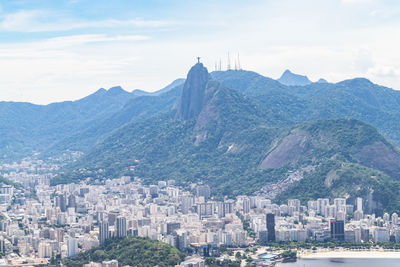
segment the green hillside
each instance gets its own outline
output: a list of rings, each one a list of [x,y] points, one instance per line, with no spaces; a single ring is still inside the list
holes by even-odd
[[[204,73],[204,67],[197,65],[191,70],[184,86],[178,109],[122,127],[92,149],[77,162],[65,169],[52,183],[65,183],[90,177],[94,180],[123,175],[129,175],[143,178],[145,182],[150,183],[160,180],[175,179],[180,185],[188,185],[194,182],[202,182],[210,185],[214,194],[221,196],[231,196],[256,193],[267,184],[275,184],[288,178],[291,173],[307,168],[315,169],[304,175],[304,179],[296,183],[288,184],[287,190],[292,193],[281,192],[277,199],[284,199],[291,196],[298,196],[302,198],[319,196],[334,197],[340,194],[345,197],[355,197],[361,193],[372,192],[371,208],[377,209],[388,200],[381,193],[391,186],[395,186],[400,173],[400,152],[373,127],[355,119],[339,119],[321,120],[296,126],[288,130],[281,116],[265,108],[256,100],[226,87],[215,81]],[[355,179],[362,176],[367,180],[358,179],[363,190],[347,190],[346,184],[339,174],[334,187],[321,188],[324,183],[314,183],[315,187],[298,190],[299,186],[313,178],[323,181],[326,179],[321,169],[328,173],[343,169],[348,173],[354,173]],[[373,185],[367,177],[377,177],[378,182]],[[364,182],[371,187],[369,192],[362,186]],[[196,78],[197,71],[201,72],[202,78]],[[394,209],[399,208],[391,202]],[[368,172],[368,176],[363,176],[364,172]],[[344,190],[335,191],[336,187]]]
[[[347,198],[349,203],[355,203],[355,198],[358,197],[365,199],[365,211],[373,213],[382,214],[383,210],[390,213],[400,211],[400,197],[398,193],[400,189],[400,182],[379,171],[357,164],[337,160],[327,159],[320,162],[314,172],[305,175],[303,179],[294,183],[286,190],[277,196],[275,200],[282,203],[286,202],[287,199],[294,198],[300,199],[305,206],[308,200],[320,198],[332,198],[343,197]]]
[[[374,84],[366,79],[359,78],[348,80],[334,84],[330,83],[314,83],[304,86],[285,86],[276,81],[250,71],[227,71],[223,72],[215,72],[211,73],[212,77],[216,80],[231,88],[239,91],[246,95],[253,97],[263,106],[265,110],[270,110],[275,114],[279,114],[285,124],[293,126],[300,123],[308,122],[320,119],[354,118],[372,125],[388,138],[392,140],[394,144],[400,145],[400,124],[396,122],[400,121],[400,92],[392,89]]]
[[[161,89],[164,93],[153,95],[138,96],[128,101],[122,108],[122,109],[95,123],[83,131],[74,134],[59,141],[46,150],[44,154],[46,156],[64,152],[66,150],[82,151],[86,152],[96,144],[103,140],[114,131],[129,123],[137,122],[148,118],[160,113],[170,111],[174,106],[181,94],[182,89],[182,85],[179,85],[173,88],[165,87],[170,90]]]
[[[90,261],[99,262],[111,260],[118,260],[118,265],[123,266],[127,265],[131,266],[146,267],[151,267],[155,266],[166,267],[175,266],[184,260],[185,255],[177,249],[163,242],[137,237],[129,236],[122,239],[108,239],[104,245],[92,249],[86,252],[78,254],[78,256],[71,258],[67,258],[64,260],[64,264],[69,267],[80,267],[90,262]]]
[[[147,181],[174,179],[183,184],[193,181],[202,181],[212,184],[216,194],[234,195],[239,192],[237,186],[231,183],[231,179],[241,179],[243,183],[242,189],[250,193],[256,188],[263,183],[263,174],[270,171],[259,170],[258,163],[264,154],[263,147],[268,147],[278,130],[268,126],[268,121],[262,117],[264,113],[248,99],[244,97],[240,93],[222,86],[214,82],[210,82],[208,86],[210,97],[198,117],[188,120],[175,119],[175,111],[161,115],[136,123],[132,123],[118,130],[88,153],[78,162],[69,166],[69,170],[57,177],[52,183],[64,183],[87,177],[99,178],[108,176],[115,177],[124,174],[143,177],[153,177]]]
[[[45,105],[37,105],[29,103],[11,102],[0,102],[0,161],[7,162],[30,156],[35,152],[41,152],[43,160],[50,155],[59,155],[68,150],[74,150],[85,151],[104,138],[114,130],[129,122],[146,118],[163,111],[169,111],[180,96],[179,88],[184,80],[178,79],[166,87],[153,93],[149,93],[138,90],[128,92],[118,86],[107,90],[101,89],[86,97],[75,101],[67,101]]]
[[[135,96],[119,87],[115,87],[108,90],[101,89],[86,97],[76,101],[68,101],[46,105],[36,105],[28,103],[8,102],[0,102],[0,161],[8,161],[31,155],[35,151],[42,151],[54,143],[63,138],[83,130],[99,120],[114,113],[122,108],[128,100],[135,97]]]
[[[329,158],[337,158],[351,162],[362,164],[368,167],[377,169],[393,177],[400,178],[400,153],[398,149],[391,144],[371,126],[354,119],[330,119],[304,124],[294,128],[275,140],[274,144],[265,158],[261,163],[261,168],[275,168],[284,166],[287,164],[294,166],[317,163],[320,159]]]

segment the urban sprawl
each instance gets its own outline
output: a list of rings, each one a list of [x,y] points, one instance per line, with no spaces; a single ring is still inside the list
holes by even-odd
[[[175,184],[174,180],[160,181],[155,185],[144,185],[140,179],[126,176],[118,179],[109,179],[100,184],[88,184],[86,180],[78,184],[70,184],[50,186],[50,180],[59,167],[57,163],[45,163],[39,160],[25,160],[19,163],[0,165],[0,174],[9,180],[22,184],[23,188],[14,185],[0,184],[0,251],[4,257],[0,261],[0,266],[29,266],[49,263],[51,258],[62,258],[75,256],[79,253],[100,245],[110,238],[130,235],[149,238],[167,243],[185,252],[190,251],[191,256],[179,266],[204,266],[204,256],[221,257],[220,248],[243,248],[273,242],[297,242],[334,240],[355,243],[400,241],[400,229],[398,225],[398,215],[385,213],[380,217],[365,212],[362,198],[358,198],[352,203],[347,203],[345,198],[309,200],[306,207],[296,199],[290,199],[286,204],[276,205],[264,196],[239,196],[234,200],[227,199],[218,201],[212,199],[209,185],[193,184],[190,189],[185,190]],[[118,266],[118,262],[113,260],[100,263],[90,263],[85,266]]]

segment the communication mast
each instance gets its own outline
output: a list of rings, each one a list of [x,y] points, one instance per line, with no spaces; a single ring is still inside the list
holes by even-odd
[[[231,70],[230,59],[230,55],[228,51],[228,59],[227,66],[227,70]]]

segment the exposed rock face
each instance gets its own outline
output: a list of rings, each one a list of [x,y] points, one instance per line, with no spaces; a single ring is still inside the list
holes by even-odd
[[[202,63],[196,63],[190,70],[187,76],[182,93],[181,100],[180,100],[175,118],[185,119],[189,119],[197,117],[200,113],[203,107],[205,100],[205,93],[206,89],[210,76],[207,70]]]
[[[289,135],[267,155],[265,159],[261,162],[260,166],[262,169],[273,168],[279,168],[289,163],[293,165],[297,163],[297,162],[302,156],[311,152],[309,146],[310,141],[308,136],[303,133],[296,132]]]
[[[318,121],[303,125],[291,130],[286,136],[278,138],[264,159],[260,162],[260,168],[264,169],[273,168],[279,168],[289,164],[294,167],[299,161],[307,159],[314,162],[315,155],[319,159],[340,157],[373,169],[379,170],[391,176],[396,179],[400,179],[400,151],[387,141],[372,127],[360,121],[352,119],[331,119],[333,120]]]
[[[362,148],[360,152],[355,155],[355,157],[360,163],[369,167],[384,171],[388,174],[397,179],[400,180],[400,152],[393,148],[387,145],[382,142],[376,142],[373,144],[369,145]]]

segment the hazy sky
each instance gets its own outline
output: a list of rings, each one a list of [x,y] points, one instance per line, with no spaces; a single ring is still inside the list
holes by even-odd
[[[377,83],[400,90],[400,0],[281,0],[267,1],[219,0],[183,1],[87,0],[2,0],[0,4],[0,100],[25,101],[42,104],[57,101],[79,99],[102,87],[108,88],[119,84],[127,90],[140,89],[151,91],[159,89],[178,77],[184,77],[197,56],[201,56],[203,61],[210,71],[214,70],[215,62],[220,59],[225,68],[228,51],[234,58],[239,52],[242,67],[272,78],[278,78],[287,67],[296,73],[308,75],[312,81],[322,77],[332,82],[355,77],[366,77]]]

